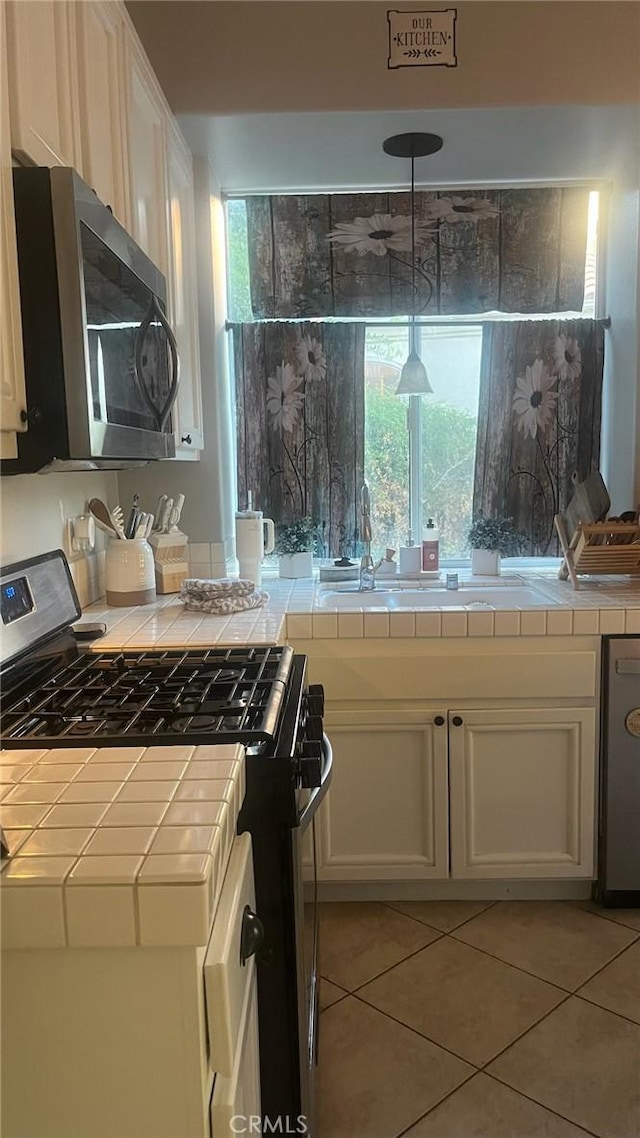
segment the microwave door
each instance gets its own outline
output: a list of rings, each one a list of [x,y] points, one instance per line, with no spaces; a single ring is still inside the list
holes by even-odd
[[[166,427],[177,388],[177,352],[164,326],[167,322],[155,293],[135,272],[109,249],[96,234],[81,222],[88,364],[90,380],[92,450],[97,454],[152,458],[172,457],[174,450],[173,439]],[[144,388],[139,382],[138,372],[140,354],[146,367]]]

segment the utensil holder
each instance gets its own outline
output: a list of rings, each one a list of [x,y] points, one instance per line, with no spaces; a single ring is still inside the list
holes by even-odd
[[[106,600],[108,605],[117,607],[149,604],[155,600],[156,594],[153,553],[148,543],[144,538],[125,540],[115,538],[110,540],[107,546],[105,568]]]
[[[188,537],[181,531],[176,531],[164,534],[153,532],[148,540],[153,552],[154,561],[156,589],[157,593],[162,595],[178,592],[183,582],[189,575],[189,566],[185,554]]]

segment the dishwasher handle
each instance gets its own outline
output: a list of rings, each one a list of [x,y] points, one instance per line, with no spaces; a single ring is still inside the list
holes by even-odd
[[[640,659],[620,659],[616,660],[616,673],[623,675],[640,675]]]

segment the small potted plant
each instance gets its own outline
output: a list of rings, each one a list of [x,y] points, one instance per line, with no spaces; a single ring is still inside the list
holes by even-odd
[[[521,533],[515,529],[512,517],[488,518],[480,515],[473,520],[468,535],[468,540],[471,547],[471,567],[472,575],[483,576],[499,576],[501,556],[516,556],[521,552],[523,538]]]
[[[316,528],[311,518],[306,517],[288,525],[281,527],[278,532],[275,545],[275,551],[279,558],[279,577],[284,578],[302,578],[311,577],[313,572],[313,552],[316,541]]]

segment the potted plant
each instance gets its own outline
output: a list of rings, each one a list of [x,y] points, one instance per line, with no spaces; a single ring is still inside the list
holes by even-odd
[[[312,576],[313,568],[313,552],[316,541],[316,528],[311,518],[306,517],[288,525],[281,527],[278,532],[275,545],[275,551],[279,558],[279,576],[283,578],[303,578]]]
[[[496,576],[500,574],[500,564],[501,556],[517,556],[521,551],[523,536],[515,527],[511,517],[486,518],[480,515],[473,520],[467,537],[471,548],[471,575]]]

